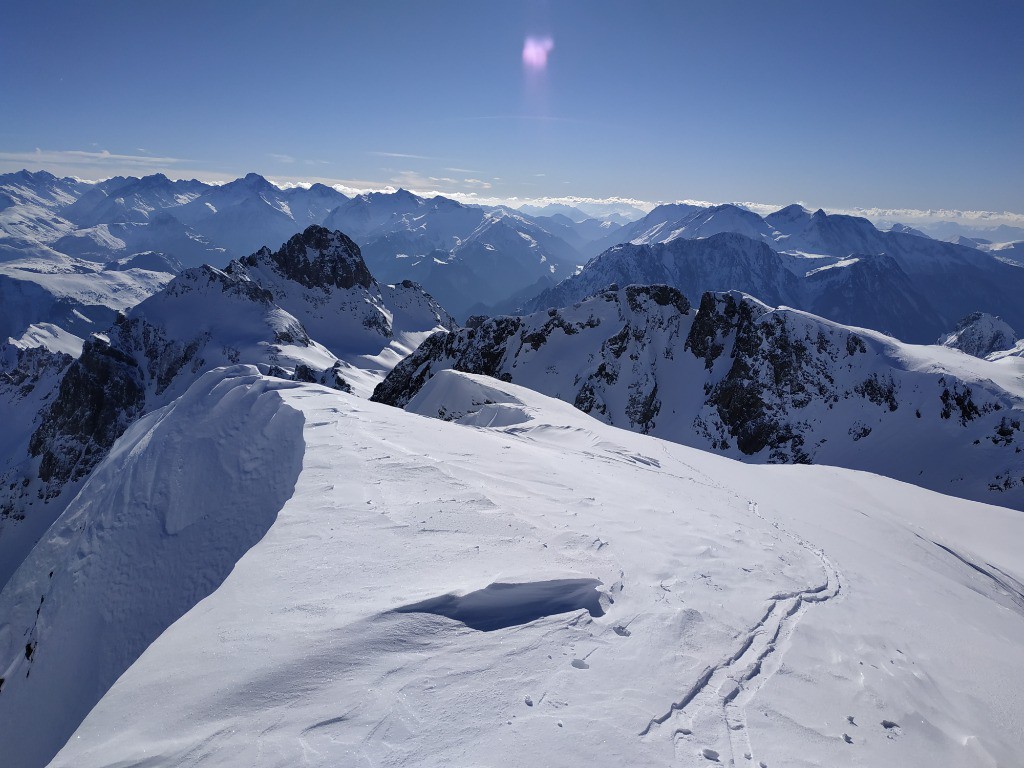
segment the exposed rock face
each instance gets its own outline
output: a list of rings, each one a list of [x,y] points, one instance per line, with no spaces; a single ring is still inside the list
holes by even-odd
[[[85,343],[82,356],[68,371],[61,382],[56,398],[42,414],[41,424],[29,440],[30,455],[42,457],[37,475],[43,483],[51,485],[50,493],[57,494],[62,484],[85,477],[106,454],[117,438],[141,413],[145,403],[143,372],[134,358],[107,342],[94,337]]]
[[[1002,319],[986,313],[976,312],[968,315],[961,320],[954,331],[939,338],[938,344],[957,349],[976,357],[984,358],[994,353],[1012,349],[1017,340],[1014,330]]]
[[[907,347],[881,334],[853,329],[794,310],[772,308],[740,292],[704,293],[696,312],[676,289],[664,286],[630,287],[602,292],[571,307],[519,317],[475,318],[460,332],[432,337],[397,367],[375,390],[373,399],[403,407],[437,371],[447,368],[503,379],[555,396],[606,422],[752,462],[833,464],[877,472],[949,493],[1005,504],[1024,503],[1024,434],[1020,430],[1024,390],[1010,375],[995,383],[985,361],[967,364],[938,347],[927,365],[918,360],[929,348]]]
[[[0,346],[0,585],[4,584],[20,562],[23,554],[46,527],[25,521],[33,508],[47,504],[37,474],[41,459],[28,455],[29,440],[42,419],[41,414],[55,398],[65,373],[74,362],[72,355],[38,346],[22,348],[7,344]]]
[[[369,289],[375,282],[363,260],[358,245],[340,231],[331,231],[321,226],[314,225],[291,238],[277,252],[271,252],[269,248],[264,248],[241,261],[245,266],[255,267],[262,261],[270,262],[281,277],[308,288],[316,288],[327,291],[333,288],[348,290],[357,285]]]
[[[863,340],[856,334],[824,326],[810,333],[764,305],[740,294],[708,294],[704,295],[686,347],[702,360],[711,380],[704,385],[705,402],[693,426],[707,438],[713,449],[728,450],[732,439],[741,453],[750,457],[766,451],[768,460],[774,463],[811,463],[812,457],[805,445],[806,434],[812,430],[807,411],[815,403],[829,405],[858,395],[879,406],[883,401],[895,411],[893,401],[875,394],[883,388],[874,375],[855,385],[852,392],[836,385],[841,367],[853,368],[852,358],[867,351]]]
[[[680,292],[666,286],[630,286],[621,290],[610,290],[566,312],[552,310],[527,317],[477,318],[470,327],[456,333],[432,335],[415,353],[399,364],[375,391],[372,399],[403,408],[435,371],[447,368],[490,376],[506,381],[519,381],[518,369],[522,368],[533,387],[540,367],[550,381],[534,388],[554,387],[557,396],[612,423],[644,432],[652,431],[660,408],[656,376],[660,360],[670,361],[683,337],[691,306]]]

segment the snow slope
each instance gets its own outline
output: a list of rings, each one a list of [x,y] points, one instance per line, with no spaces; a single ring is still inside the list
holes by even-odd
[[[282,402],[277,385],[250,369],[228,369],[232,376],[208,373],[184,397],[138,421],[129,429],[63,516],[35,548],[3,594],[0,631],[5,684],[0,692],[0,712],[7,722],[19,722],[18,733],[4,736],[6,759],[20,765],[45,764],[106,688],[176,619],[222,584],[239,557],[264,535],[292,491],[302,463],[302,415]]]
[[[57,324],[66,331],[82,336],[105,329],[114,318],[116,312],[128,309],[154,293],[170,281],[174,274],[170,264],[157,270],[132,266],[108,269],[103,264],[66,256],[44,246],[36,246],[12,259],[0,262],[0,338],[20,337],[30,325],[38,323]],[[148,262],[144,267],[160,266]]]
[[[1019,691],[1024,685],[1024,563],[1017,543],[1024,535],[1024,517],[1008,510],[947,497],[877,476],[826,467],[756,467],[609,427],[563,404],[513,385],[451,372],[435,377],[413,405],[425,411],[442,404],[459,422],[446,423],[310,385],[258,379],[231,368],[202,378],[179,405],[149,417],[124,437],[17,582],[0,596],[7,680],[0,695],[0,727],[12,767],[38,766],[71,735],[53,766],[534,765],[1009,766],[1024,749]],[[299,410],[305,422],[298,441],[293,417],[243,471],[256,478],[279,462],[301,468],[291,494],[256,545],[221,552],[217,544],[239,542],[233,509],[259,501],[232,465],[215,474],[236,488],[228,512],[207,505],[208,484],[179,486],[180,496],[153,493],[151,468],[173,456],[207,455],[202,436],[236,421],[240,409],[224,402],[259,389],[260,425],[241,424],[230,444],[265,439],[259,426]],[[224,582],[167,628],[103,695],[72,736],[69,710],[103,693],[71,682],[73,696],[51,696],[59,676],[82,673],[74,658],[131,661],[128,648],[141,650],[129,607],[140,606],[139,625],[154,628],[203,594],[200,589],[170,610],[161,592],[182,593],[165,568],[229,566]],[[135,515],[102,508],[111,493],[129,501]],[[33,658],[26,660],[21,632],[32,625]],[[495,618],[510,615],[518,624],[494,629]],[[183,545],[203,533],[200,553]],[[185,529],[165,522],[187,512]],[[181,440],[159,440],[161,428]]]
[[[19,339],[8,338],[7,344],[0,348],[0,367],[8,367],[5,355],[6,351],[25,350],[36,347],[41,347],[53,353],[60,352],[77,359],[81,354],[84,340],[55,325],[46,323],[30,325]]]

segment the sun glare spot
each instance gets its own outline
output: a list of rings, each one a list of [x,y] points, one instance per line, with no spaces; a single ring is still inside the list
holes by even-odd
[[[524,67],[528,70],[538,72],[542,71],[546,68],[548,55],[554,47],[553,39],[549,37],[538,37],[529,36],[525,39],[522,56]]]

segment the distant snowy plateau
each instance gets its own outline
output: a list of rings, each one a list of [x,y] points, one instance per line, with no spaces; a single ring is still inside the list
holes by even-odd
[[[0,764],[5,768],[116,766],[749,766],[1013,768],[1024,764],[1024,426],[1024,267],[1019,240],[961,237],[946,243],[899,224],[884,232],[865,220],[791,206],[764,217],[738,206],[663,205],[630,220],[567,208],[482,208],[401,191],[348,197],[323,185],[282,189],[255,174],[218,186],[157,176],[85,182],[25,171],[0,177],[0,378]]]

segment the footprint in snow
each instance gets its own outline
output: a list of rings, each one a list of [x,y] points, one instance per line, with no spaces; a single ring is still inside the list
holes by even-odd
[[[889,720],[884,720],[880,723],[886,731],[887,738],[893,739],[897,736],[902,735],[902,729],[897,722]]]

